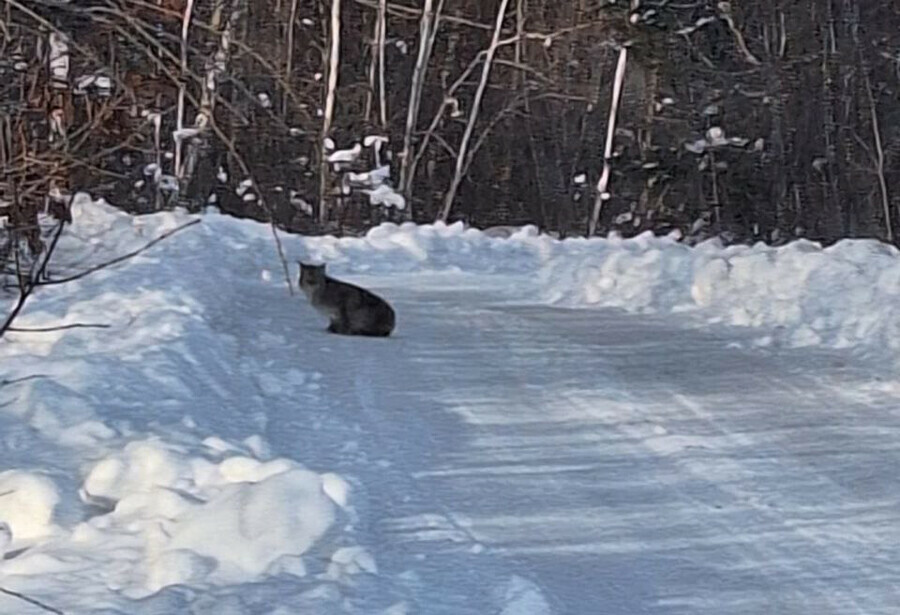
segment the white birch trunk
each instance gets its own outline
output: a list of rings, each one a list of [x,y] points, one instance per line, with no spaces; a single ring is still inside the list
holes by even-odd
[[[180,136],[184,128],[184,124],[186,76],[188,72],[188,38],[194,4],[194,0],[187,0],[182,21],[180,48],[180,71],[181,81],[178,92],[176,118],[176,130],[179,136],[175,138],[174,168],[176,179],[180,182],[184,179],[184,169],[182,163],[182,148],[183,140]]]
[[[341,0],[332,0],[330,26],[330,48],[328,56],[328,74],[322,130],[320,140],[319,215],[319,223],[326,223],[328,216],[327,193],[329,174],[328,156],[325,144],[332,128],[335,103],[335,97],[339,75],[340,55]]]
[[[411,161],[412,137],[417,123],[425,77],[433,46],[434,38],[433,33],[437,28],[441,8],[443,4],[442,0],[436,15],[433,6],[433,0],[425,0],[422,15],[420,19],[419,48],[410,91],[410,98],[404,134],[403,146],[401,152],[400,189],[409,206],[411,202],[411,192],[412,178],[410,173]],[[412,216],[411,207],[407,211],[408,216]]]
[[[625,74],[627,59],[627,48],[621,47],[619,55],[613,88],[607,135],[604,152],[604,159],[602,173],[597,185],[593,211],[589,224],[588,235],[592,237],[595,233],[604,201],[609,198],[608,187],[611,171],[610,162],[612,158],[615,130],[619,105]]]

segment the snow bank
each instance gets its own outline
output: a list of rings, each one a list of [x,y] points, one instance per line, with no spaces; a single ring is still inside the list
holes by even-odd
[[[11,529],[12,544],[6,550],[31,547],[0,565],[0,573],[27,587],[29,578],[39,579],[51,569],[61,576],[56,581],[74,585],[81,581],[111,588],[132,599],[144,598],[170,585],[225,584],[259,581],[271,575],[305,576],[306,570],[302,557],[329,531],[341,510],[326,492],[324,477],[285,458],[263,461],[248,455],[225,454],[209,448],[192,451],[154,438],[131,442],[88,467],[80,491],[81,498],[95,514],[67,529],[57,528],[52,540],[34,541],[50,534],[53,511],[60,493],[49,479],[17,471],[0,473],[0,493],[6,493],[0,512],[0,522]],[[90,579],[84,576],[90,563]],[[334,557],[342,557],[340,547]]]
[[[334,264],[336,270],[353,273],[410,273],[426,271],[447,271],[473,273],[516,274],[535,272],[554,246],[554,240],[544,235],[539,235],[535,227],[524,227],[506,238],[494,237],[476,229],[466,228],[462,223],[423,225],[386,223],[370,230],[365,236],[357,238],[311,237],[301,239],[297,258]]]
[[[272,335],[255,341],[251,325],[257,312],[238,305],[246,292],[235,283],[248,279],[247,288],[282,293],[248,274],[271,257],[253,225],[211,215],[210,226],[224,225],[223,233],[198,224],[134,258],[66,284],[39,288],[15,324],[26,329],[88,324],[97,327],[12,332],[0,341],[0,575],[5,586],[68,612],[88,613],[189,612],[261,612],[233,605],[278,592],[272,605],[315,603],[328,613],[347,596],[338,586],[352,587],[354,577],[375,572],[375,558],[354,538],[354,495],[349,480],[292,450],[273,455],[267,434],[305,430],[302,397],[315,390],[318,373],[302,373],[288,362],[260,358],[285,341]],[[54,276],[73,275],[133,250],[194,218],[181,211],[135,218],[81,195],[73,202],[73,224],[63,235],[50,270]],[[239,329],[247,334],[240,351],[234,333]],[[233,264],[250,262],[245,272]]]
[[[592,240],[573,250],[561,250],[541,268],[542,296],[551,303],[575,307],[615,307],[635,312],[656,313],[692,312],[706,322],[756,328],[790,346],[824,345],[837,348],[858,347],[865,350],[900,349],[900,318],[893,306],[900,298],[900,253],[893,247],[871,240],[845,240],[825,249],[807,240],[776,248],[763,245],[722,247],[717,241],[709,241],[692,248],[669,239],[647,235],[627,240],[613,238]]]

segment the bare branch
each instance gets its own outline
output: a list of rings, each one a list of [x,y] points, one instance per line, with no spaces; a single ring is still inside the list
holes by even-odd
[[[30,597],[18,592],[1,587],[0,588],[0,593],[1,593],[28,603],[54,615],[66,615],[63,611]]]
[[[171,229],[161,234],[138,249],[132,251],[100,264],[96,265],[76,274],[62,278],[52,279],[40,282],[39,285],[43,286],[63,284],[86,277],[96,272],[118,264],[128,260],[144,252],[173,235],[182,231],[201,222],[201,219],[195,219],[173,229]]]
[[[472,135],[481,103],[490,74],[493,58],[500,44],[500,36],[503,22],[509,0],[501,0],[497,13],[496,22],[491,44],[486,53],[480,82],[473,101],[465,131],[459,148],[454,175],[450,187],[446,193],[443,207],[438,220],[447,221],[458,189],[462,181],[464,168],[468,145]]]
[[[11,332],[26,333],[40,333],[83,328],[100,329],[112,328],[110,324],[98,323],[74,323],[70,324],[47,327],[24,328],[18,327],[8,327],[7,331]]]

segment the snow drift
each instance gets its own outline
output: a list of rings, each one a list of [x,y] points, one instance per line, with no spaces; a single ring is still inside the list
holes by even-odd
[[[335,520],[337,506],[324,491],[321,476],[284,459],[262,462],[249,456],[232,454],[218,461],[212,448],[190,455],[185,449],[160,441],[133,441],[90,466],[80,489],[80,497],[96,514],[66,529],[50,526],[60,497],[54,483],[39,475],[11,471],[0,475],[0,486],[11,493],[12,499],[4,502],[0,515],[10,529],[13,550],[31,547],[2,564],[3,575],[19,577],[19,587],[28,587],[28,579],[55,572],[59,583],[100,583],[131,598],[143,598],[169,585],[206,583],[223,584],[257,580],[274,572],[305,576],[301,556],[324,535]]]
[[[662,313],[689,312],[706,322],[758,328],[763,336],[760,341],[774,340],[795,347],[815,345],[871,351],[900,348],[900,317],[892,307],[900,297],[900,254],[895,248],[872,240],[846,240],[824,249],[816,243],[801,240],[778,248],[761,245],[724,247],[714,239],[692,248],[669,239],[644,235],[631,239],[599,239],[585,242],[576,250],[562,250],[543,265],[541,276],[544,298],[554,303],[575,307],[596,306],[621,308],[633,312]]]

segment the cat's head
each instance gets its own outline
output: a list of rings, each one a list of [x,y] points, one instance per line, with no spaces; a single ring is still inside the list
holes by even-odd
[[[300,269],[299,283],[300,287],[308,287],[315,286],[324,282],[326,264],[308,264],[298,261]]]

